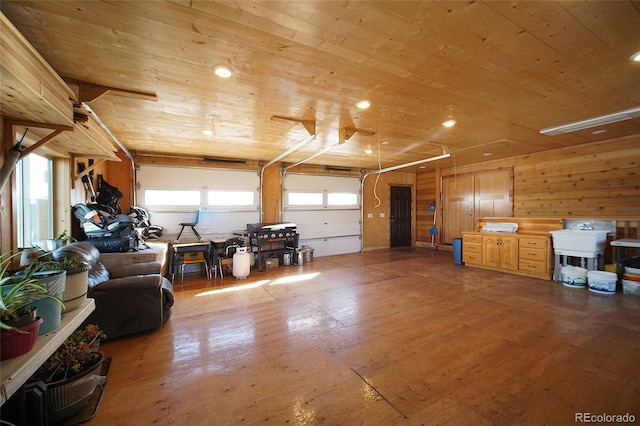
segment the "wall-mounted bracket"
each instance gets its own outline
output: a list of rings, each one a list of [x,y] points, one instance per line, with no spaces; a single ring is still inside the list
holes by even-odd
[[[71,126],[37,122],[26,120],[19,120],[6,118],[5,121],[6,130],[9,134],[12,145],[15,144],[15,135],[14,126],[20,126],[28,128],[33,127],[53,130],[53,132],[21,151],[20,158],[23,158],[37,149],[50,141],[60,134],[65,131],[73,131],[74,128]]]
[[[157,96],[155,93],[119,88],[107,86],[99,85],[87,82],[75,80],[70,80],[78,85],[79,89],[79,103],[94,101],[105,94],[111,92],[128,97],[137,98],[144,100],[157,101]]]
[[[78,171],[79,167],[78,163],[78,159],[86,158],[87,160],[92,158],[88,156],[78,155],[72,155],[71,160],[71,164],[73,165],[72,176],[72,181],[74,184],[77,180],[89,175],[92,171],[106,161],[105,159],[101,159],[96,161],[88,167],[84,168],[82,171]]]
[[[289,117],[283,116],[275,115],[271,117],[272,121],[295,122],[297,122],[303,125],[310,135],[315,136],[316,134],[316,124],[315,120],[307,120]]]
[[[338,143],[342,144],[351,138],[356,132],[364,136],[371,136],[376,134],[375,130],[357,128],[355,127],[344,127],[340,129],[341,133],[340,142]]]

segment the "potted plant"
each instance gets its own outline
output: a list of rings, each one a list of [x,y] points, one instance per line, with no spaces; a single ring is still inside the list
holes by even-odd
[[[14,256],[5,256],[0,254],[1,263],[0,276],[0,359],[9,359],[23,354],[30,351],[35,344],[43,319],[36,316],[36,309],[33,302],[38,299],[51,299],[56,303],[62,304],[62,300],[50,294],[44,286],[40,285],[29,270],[19,276],[9,275],[8,269]]]
[[[55,237],[55,241],[56,240],[60,241],[60,245],[65,245],[72,242],[76,242],[77,241],[75,238],[68,234],[67,230],[62,231],[59,235]]]
[[[66,284],[66,271],[62,269],[58,269],[56,264],[51,262],[38,260],[32,263],[23,271],[17,275],[30,275],[39,284],[47,290],[48,294],[62,300]],[[43,318],[43,323],[40,328],[39,335],[45,334],[58,328],[61,322],[62,311],[64,308],[64,302],[58,303],[54,300],[48,297],[34,298],[33,303],[38,309],[38,313]]]
[[[66,280],[64,292],[62,296],[65,306],[62,313],[68,312],[80,306],[85,301],[88,288],[88,276],[91,265],[87,262],[82,260],[80,256],[74,255],[75,256],[66,257],[59,260],[48,260],[39,264],[37,268],[41,270],[62,270],[66,271]]]
[[[56,421],[71,416],[82,409],[87,403],[96,386],[105,383],[105,378],[99,375],[104,359],[104,355],[97,351],[97,344],[107,335],[95,325],[89,324],[83,328],[75,331],[65,341],[41,366],[31,378],[29,382],[37,382],[41,381],[47,384],[46,398],[49,411],[49,420]]]

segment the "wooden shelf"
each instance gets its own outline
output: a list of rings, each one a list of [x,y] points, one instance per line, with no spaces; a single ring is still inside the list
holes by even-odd
[[[95,301],[90,298],[76,309],[68,313],[63,314],[61,323],[59,327],[48,333],[38,337],[34,348],[29,352],[21,356],[6,360],[1,361],[0,375],[1,379],[0,392],[0,405],[4,404],[30,377],[44,362],[84,321],[95,308]]]

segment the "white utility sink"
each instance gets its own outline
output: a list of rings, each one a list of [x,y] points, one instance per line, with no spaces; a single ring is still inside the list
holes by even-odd
[[[605,249],[606,245],[608,230],[583,230],[563,229],[559,230],[549,231],[552,235],[553,241],[554,251],[556,255],[562,255],[576,257],[594,258]]]

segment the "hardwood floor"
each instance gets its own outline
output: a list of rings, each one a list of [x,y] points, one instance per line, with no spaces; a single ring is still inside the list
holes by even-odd
[[[640,422],[640,297],[618,294],[608,296],[565,287],[558,283],[482,270],[453,264],[452,253],[412,247],[314,259],[302,267],[288,266],[261,272],[253,271],[245,281],[229,277],[208,281],[195,274],[175,284],[176,300],[172,317],[163,328],[148,334],[104,342],[100,349],[112,359],[105,395],[98,412],[90,424],[233,425],[243,424],[308,425],[390,425],[575,424],[576,413],[633,415]]]

